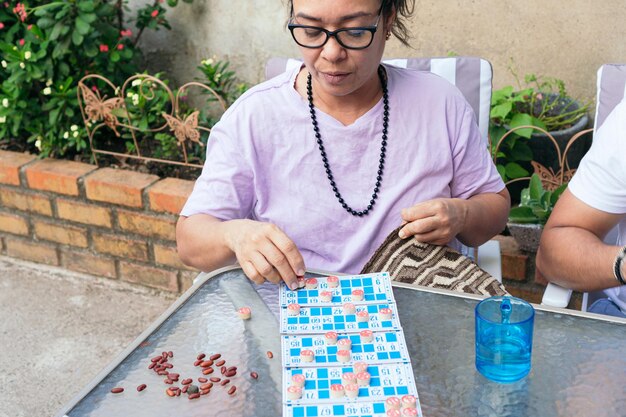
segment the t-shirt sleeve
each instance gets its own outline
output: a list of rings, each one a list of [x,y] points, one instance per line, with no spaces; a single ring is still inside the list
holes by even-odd
[[[593,208],[610,213],[621,214],[626,212],[626,100],[623,100],[606,119],[594,136],[594,141],[591,148],[584,157],[568,186],[569,190],[579,199]]]
[[[496,193],[502,191],[505,186],[492,160],[487,146],[481,136],[471,107],[463,100],[458,99],[456,103],[456,114],[449,118],[452,122],[450,127],[452,140],[452,157],[454,174],[451,184],[451,196],[455,198],[462,198],[466,199],[474,195],[484,193]]]
[[[181,212],[181,216],[190,216],[196,214],[208,214],[223,220],[250,218],[254,201],[254,177],[249,164],[243,156],[241,132],[236,126],[235,117],[230,117],[225,120],[224,118],[213,127],[207,145],[206,160],[200,176],[197,180],[193,190]]]

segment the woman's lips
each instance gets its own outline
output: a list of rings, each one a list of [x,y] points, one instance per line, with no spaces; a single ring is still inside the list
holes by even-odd
[[[325,81],[330,84],[339,84],[349,76],[349,73],[341,72],[327,72],[325,73],[321,73]]]

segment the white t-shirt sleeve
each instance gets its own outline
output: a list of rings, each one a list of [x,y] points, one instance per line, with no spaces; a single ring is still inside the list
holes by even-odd
[[[626,98],[615,108],[595,134],[593,145],[581,162],[576,173],[570,182],[568,188],[576,197],[593,208],[610,213],[617,214],[626,213]]]

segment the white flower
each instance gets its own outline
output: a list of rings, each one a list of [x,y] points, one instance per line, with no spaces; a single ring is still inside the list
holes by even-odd
[[[134,80],[133,80],[131,84],[132,87],[133,85],[133,87],[141,85],[142,81],[142,80],[138,78]]]
[[[79,136],[79,132],[78,131],[74,131],[72,135],[74,138],[75,138]]]
[[[52,91],[50,87],[47,87],[43,89],[43,94],[46,95],[50,95]]]
[[[4,59],[3,61],[2,59],[1,64],[3,68],[7,68],[7,64],[8,65],[6,61]]]
[[[134,105],[138,105],[139,103],[139,95],[137,94],[133,94],[132,99],[133,106]]]
[[[24,55],[25,60],[29,60],[31,57],[32,56],[31,51],[26,51]]]
[[[69,137],[69,132],[66,131],[63,135],[63,137],[64,139],[68,139]]]
[[[130,91],[127,92],[127,97],[130,98],[132,98],[134,94],[135,93],[133,93]]]
[[[9,100],[6,98],[5,97],[2,101],[2,105],[7,108],[9,107]]]
[[[53,83],[52,79],[48,79],[46,82],[46,86],[48,87],[52,85]]]
[[[35,145],[35,147],[39,150],[41,151],[41,142],[40,137],[36,140]]]
[[[0,123],[5,123],[6,121],[6,116],[0,116]]]
[[[70,129],[73,133],[74,132],[78,130],[78,126],[76,125],[71,125]]]
[[[25,68],[25,64],[22,62],[19,63],[20,68],[24,69]]]

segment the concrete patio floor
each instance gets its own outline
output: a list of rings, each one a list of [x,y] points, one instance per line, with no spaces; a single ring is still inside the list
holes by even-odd
[[[156,291],[122,282],[75,273],[59,268],[44,266],[0,256],[0,370],[0,417],[38,417],[53,416],[132,341],[176,299],[175,294]]]

